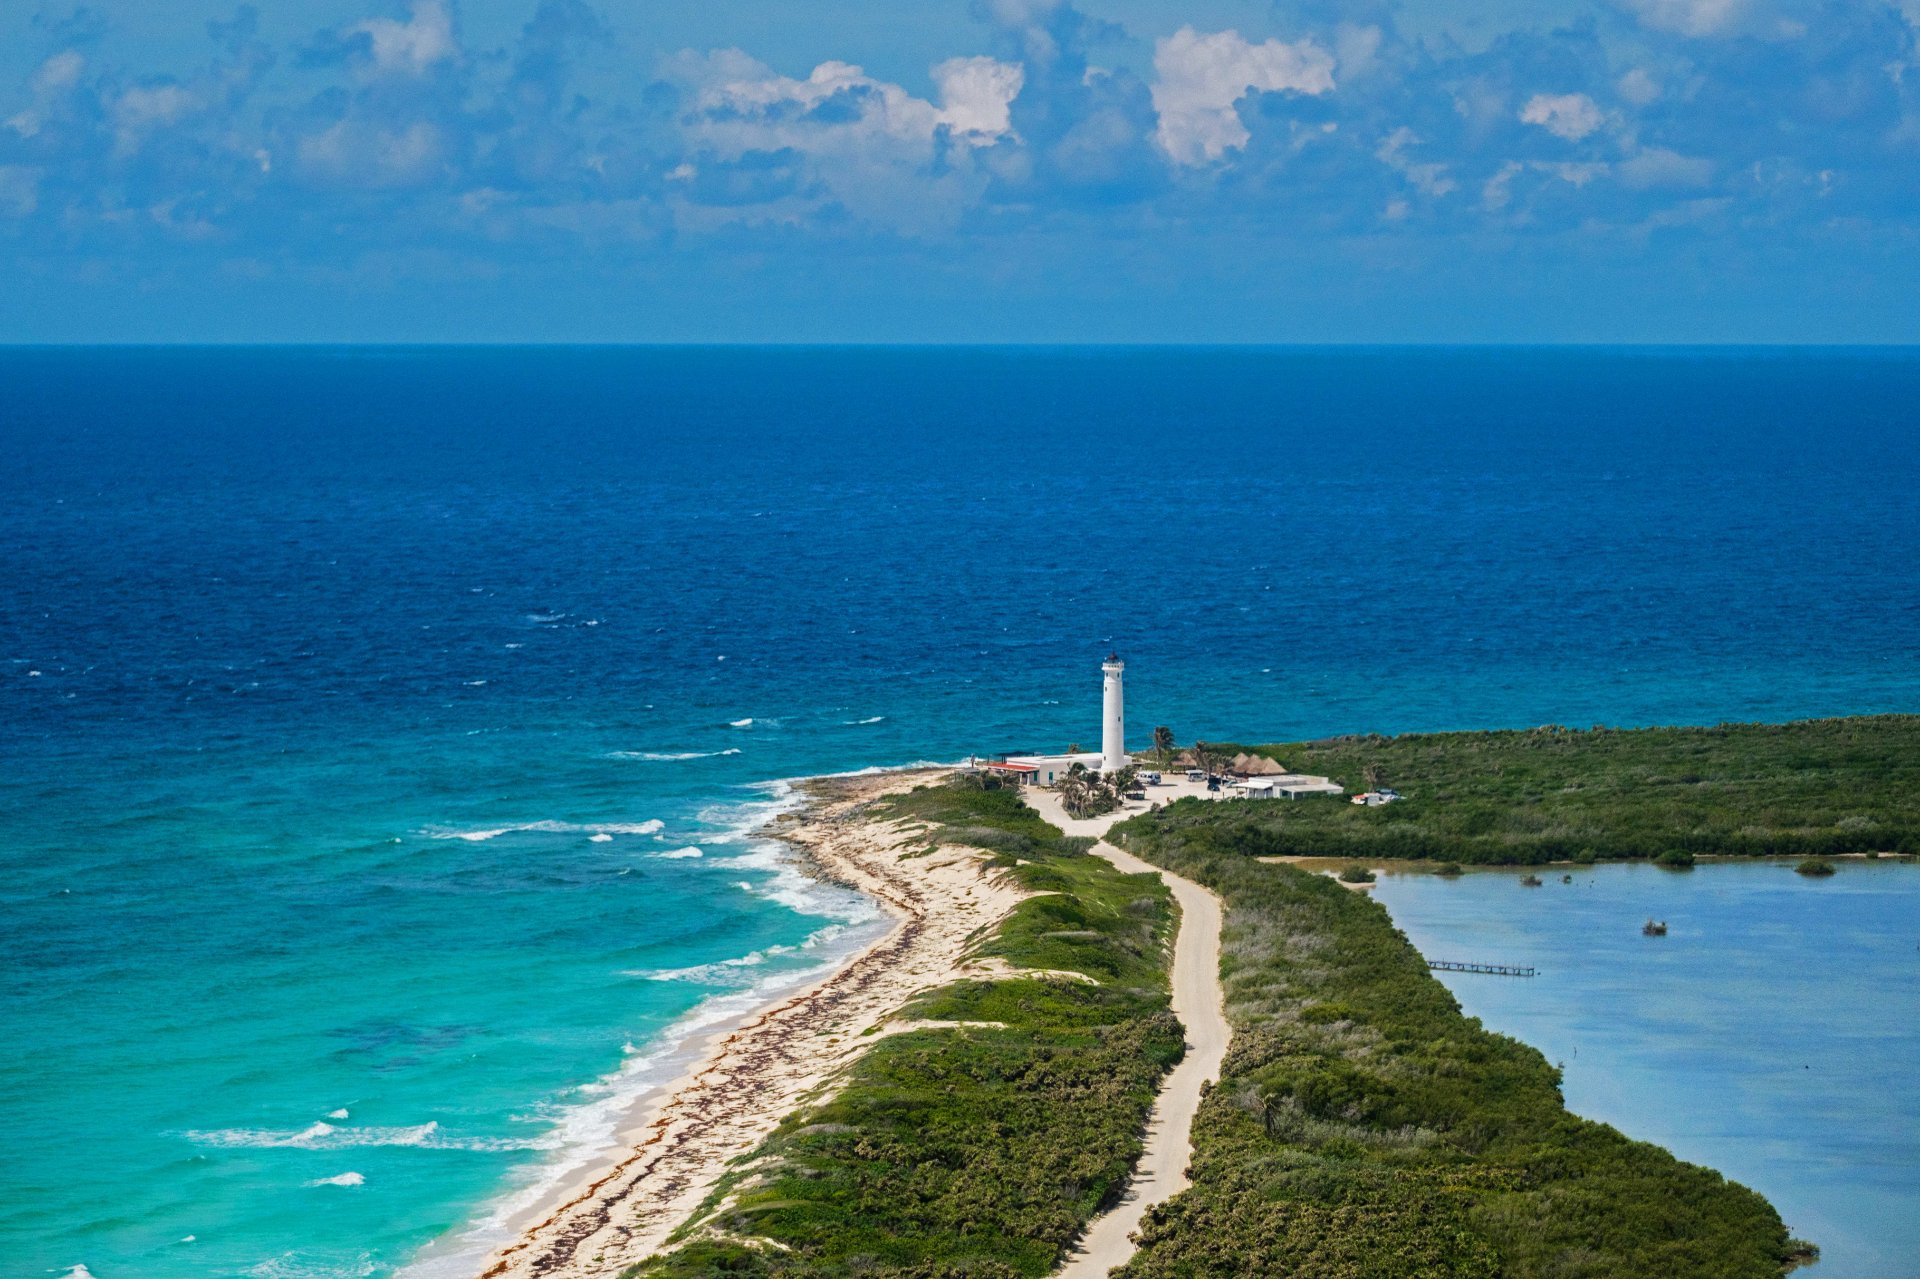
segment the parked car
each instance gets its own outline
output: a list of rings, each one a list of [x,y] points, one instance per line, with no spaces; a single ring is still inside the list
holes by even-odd
[[[1163,782],[1160,772],[1150,772],[1144,773],[1143,778],[1146,783],[1150,785],[1159,785]]]

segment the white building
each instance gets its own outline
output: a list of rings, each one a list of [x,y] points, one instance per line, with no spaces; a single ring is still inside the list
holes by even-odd
[[[1044,786],[1054,786],[1077,764],[1088,772],[1115,772],[1131,764],[1125,749],[1123,672],[1125,663],[1114,653],[1103,662],[1103,714],[1101,751],[1038,755],[1009,755],[1004,761],[982,765],[992,770],[1015,776],[1022,782]]]
[[[1103,664],[1103,719],[1101,765],[1103,771],[1116,772],[1127,766],[1129,761],[1125,750],[1123,673],[1125,664],[1116,653],[1111,653]]]
[[[1081,752],[1072,754],[1008,756],[1004,761],[982,765],[991,770],[1018,776],[1021,781],[1034,785],[1053,786],[1077,763],[1090,772],[1099,772],[1102,767],[1103,757],[1100,753]]]
[[[1345,793],[1342,786],[1325,777],[1299,774],[1251,777],[1229,783],[1230,787],[1251,798],[1280,798],[1295,800],[1312,795],[1341,795]]]

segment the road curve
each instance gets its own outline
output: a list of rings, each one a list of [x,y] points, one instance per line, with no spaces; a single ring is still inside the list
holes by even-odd
[[[1197,884],[1153,866],[1101,840],[1092,850],[1126,873],[1159,873],[1179,904],[1181,915],[1172,964],[1172,1009],[1186,1030],[1187,1054],[1166,1079],[1150,1114],[1144,1151],[1120,1203],[1093,1222],[1059,1274],[1060,1279],[1101,1279],[1130,1258],[1137,1247],[1132,1237],[1148,1209],[1186,1188],[1191,1149],[1191,1129],[1205,1083],[1217,1081],[1229,1038],[1219,978],[1221,910],[1218,898]],[[1083,821],[1067,818],[1055,793],[1031,789],[1023,793],[1033,807],[1067,834],[1100,837],[1116,822],[1133,813],[1123,812]]]

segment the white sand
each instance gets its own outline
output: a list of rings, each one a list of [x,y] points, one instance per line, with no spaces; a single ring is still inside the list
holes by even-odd
[[[875,897],[897,920],[887,936],[808,989],[779,1002],[715,1041],[693,1072],[667,1089],[628,1136],[630,1147],[616,1163],[569,1187],[541,1210],[519,1239],[492,1257],[482,1279],[607,1279],[659,1249],[673,1231],[689,1220],[733,1161],[754,1150],[786,1114],[829,1093],[838,1074],[885,1033],[912,1025],[891,1023],[891,1016],[920,993],[956,980],[994,974],[997,961],[967,961],[968,946],[1007,915],[1025,894],[985,868],[984,854],[950,846],[913,857],[925,844],[917,827],[871,822],[858,811],[873,799],[933,780],[937,770],[816,782],[816,804],[777,834],[805,848],[823,871]],[[1189,1052],[1167,1078],[1151,1113],[1144,1155],[1119,1205],[1093,1223],[1061,1274],[1077,1279],[1100,1277],[1132,1256],[1134,1234],[1147,1210],[1187,1187],[1191,1127],[1204,1084],[1217,1079],[1229,1036],[1218,977],[1221,910],[1213,894],[1101,841],[1093,851],[1127,873],[1161,873],[1182,911],[1172,970],[1172,1007],[1186,1029]],[[1052,792],[1029,790],[1026,796],[1038,811],[1068,834],[1099,837],[1142,804],[1091,821],[1068,820]],[[1155,790],[1158,800],[1206,791],[1181,780]]]
[[[925,846],[916,829],[869,821],[857,811],[875,797],[908,789],[939,775],[923,770],[813,783],[816,803],[776,834],[805,848],[822,870],[876,898],[897,921],[885,937],[806,990],[786,998],[720,1038],[690,1074],[666,1090],[639,1126],[626,1134],[631,1146],[617,1162],[569,1188],[542,1209],[516,1242],[497,1253],[482,1273],[489,1279],[578,1279],[615,1275],[656,1250],[703,1203],[730,1162],[754,1149],[788,1112],[828,1091],[839,1072],[881,1036],[868,1034],[919,993],[976,974],[963,965],[970,940],[998,923],[1025,896],[1015,885],[985,869],[985,856],[974,850],[945,847],[902,860]]]

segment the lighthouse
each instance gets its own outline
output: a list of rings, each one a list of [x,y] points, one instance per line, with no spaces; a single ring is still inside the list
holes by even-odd
[[[1102,665],[1104,681],[1102,749],[1101,767],[1103,772],[1112,773],[1124,768],[1128,762],[1125,747],[1123,678],[1124,662],[1113,652]]]

